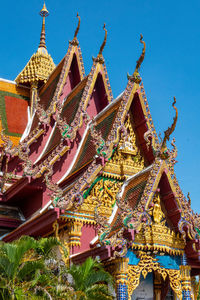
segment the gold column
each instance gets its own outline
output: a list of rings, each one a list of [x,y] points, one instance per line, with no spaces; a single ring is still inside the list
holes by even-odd
[[[155,300],[161,300],[161,275],[157,272],[155,272],[154,275],[154,288]]]
[[[127,300],[128,298],[128,266],[129,258],[119,258],[114,261],[115,267],[116,288],[117,296],[117,300]]]
[[[82,233],[81,231],[83,224],[81,221],[77,220],[71,220],[69,223],[69,246],[72,247],[77,246],[81,246],[80,238]]]
[[[191,277],[190,275],[191,267],[187,265],[186,266],[182,265],[180,267],[181,276],[182,288],[183,291],[190,291],[191,293]]]
[[[129,258],[119,258],[115,260],[115,271],[116,269],[115,273],[116,281],[117,284],[121,283],[122,284],[127,283],[128,267]]]

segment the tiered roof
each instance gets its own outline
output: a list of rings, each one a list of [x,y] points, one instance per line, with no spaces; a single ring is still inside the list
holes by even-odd
[[[40,10],[40,14],[43,18],[42,29],[41,31],[40,42],[37,52],[33,54],[29,61],[25,67],[16,78],[15,80],[18,84],[22,84],[30,86],[31,85],[36,83],[43,82],[42,83],[47,81],[47,79],[54,69],[55,65],[52,58],[48,53],[46,48],[45,37],[45,19],[49,14],[49,13],[46,7],[45,2],[41,11]]]
[[[80,26],[80,17],[78,16],[78,25],[73,39],[69,44],[67,53],[58,65],[44,78],[37,73],[37,68],[41,69],[40,62],[36,62],[34,71],[27,77],[29,66],[18,76],[17,82],[24,82],[31,85],[32,112],[19,145],[15,147],[3,134],[2,139],[8,142],[1,146],[1,204],[19,209],[25,218],[16,228],[4,236],[4,241],[10,241],[25,233],[34,236],[49,235],[53,233],[53,224],[58,223],[60,227],[70,229],[69,238],[74,253],[83,252],[87,255],[97,252],[96,244],[102,244],[101,252],[107,255],[125,255],[126,251],[134,241],[134,236],[144,223],[148,225],[153,221],[150,212],[155,203],[155,196],[159,194],[162,209],[167,225],[163,225],[169,236],[177,235],[178,249],[174,249],[171,244],[167,245],[169,253],[182,253],[184,247],[194,271],[199,268],[199,258],[200,240],[197,232],[199,227],[199,216],[194,214],[189,203],[182,193],[174,173],[174,167],[177,150],[172,141],[173,149],[169,150],[166,143],[175,128],[178,115],[175,100],[173,104],[176,114],[171,127],[166,130],[163,140],[159,142],[153,123],[139,70],[144,58],[146,46],[141,36],[140,40],[143,45],[143,50],[132,76],[129,75],[127,85],[123,93],[117,98],[113,98],[105,63],[102,53],[106,43],[107,31],[104,25],[105,35],[97,57],[93,59],[91,70],[86,77],[81,52],[77,36]],[[44,30],[43,25],[38,55],[43,56],[41,49],[45,49]],[[47,12],[46,7],[42,10],[43,22]],[[95,227],[95,223],[99,224],[100,230],[98,236]],[[34,80],[39,84],[33,87],[32,83]],[[79,221],[77,226],[71,226]]]

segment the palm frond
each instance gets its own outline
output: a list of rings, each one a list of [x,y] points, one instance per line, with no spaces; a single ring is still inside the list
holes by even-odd
[[[10,278],[8,270],[8,268],[10,264],[10,260],[8,258],[5,254],[1,254],[0,257],[0,271],[2,276],[4,277],[8,277]]]
[[[86,294],[87,292],[88,299],[93,300],[102,300],[106,299],[110,300],[114,298],[113,297],[109,291],[108,286],[105,284],[96,284],[88,288]]]
[[[107,272],[104,270],[97,270],[99,271],[92,270],[88,275],[86,279],[85,280],[85,284],[86,286],[90,286],[94,284],[101,283],[113,284],[113,279],[111,275]]]
[[[36,252],[46,258],[47,257],[48,257],[52,249],[56,246],[57,246],[61,245],[60,241],[56,238],[54,237],[50,237],[48,238],[40,238],[42,239],[38,240],[38,243],[36,248]]]
[[[33,279],[34,276],[37,270],[43,270],[44,268],[44,264],[41,260],[39,261],[29,261],[25,262],[21,268],[18,273],[18,280],[22,281],[26,279],[27,276],[29,276],[30,280]],[[30,276],[31,275],[33,276]]]

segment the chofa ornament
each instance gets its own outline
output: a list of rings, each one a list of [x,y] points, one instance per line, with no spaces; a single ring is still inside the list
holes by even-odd
[[[143,36],[144,35],[140,34],[140,43],[144,44],[143,45],[143,49],[141,54],[136,64],[136,67],[134,72],[132,76],[128,74],[127,75],[128,80],[132,81],[138,84],[141,82],[141,78],[139,72],[139,70],[144,59],[146,50],[146,44],[143,40]]]

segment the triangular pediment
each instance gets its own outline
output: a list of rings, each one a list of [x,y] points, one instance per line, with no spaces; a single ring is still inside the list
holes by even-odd
[[[40,103],[46,110],[50,104],[53,108],[54,105],[60,103],[61,105],[63,101],[79,82],[84,78],[85,74],[82,56],[80,46],[76,45],[71,45],[70,43],[67,53],[49,78],[47,82],[41,89],[39,93]]]
[[[121,193],[118,197],[118,208],[115,212],[115,217],[113,216],[112,220],[115,220],[116,216],[121,214],[123,216],[121,220],[122,224],[124,224],[125,228],[132,228],[136,230],[140,229],[143,223],[147,225],[153,221],[150,211],[153,209],[156,195],[159,193],[161,211],[166,221],[167,226],[176,233],[180,233],[185,238],[187,233],[188,237],[192,239],[195,238],[194,223],[190,206],[187,200],[183,200],[183,195],[180,194],[180,189],[176,181],[172,178],[166,162],[157,158],[156,161],[150,166],[125,181],[122,187]]]
[[[84,79],[85,74],[80,46],[77,43],[75,44],[70,43],[67,53],[49,77],[45,85],[43,85],[39,91],[36,108],[35,112],[27,125],[27,128],[23,136],[23,140],[29,143],[30,146],[36,139],[40,139],[40,143],[37,143],[38,147],[32,147],[33,151],[31,153],[34,163],[38,162],[43,157],[60,141],[60,133],[55,125],[56,119],[60,117],[64,103],[66,98],[70,98],[73,93]],[[40,132],[35,140],[32,137],[35,132]],[[44,129],[40,128],[44,125]],[[54,141],[52,141],[52,137],[54,137]]]
[[[114,152],[112,156],[106,164],[103,170],[104,175],[113,178],[118,178],[123,179],[128,178],[144,169],[144,158],[138,145],[137,140],[136,133],[133,127],[133,122],[132,115],[129,113],[124,124],[124,130],[121,135],[118,145],[115,147]]]
[[[62,109],[60,112],[60,119],[64,121],[66,125],[69,129],[65,135],[65,130],[61,131],[58,125],[54,128],[54,131],[49,140],[44,153],[41,158],[48,154],[60,144],[61,139],[67,137],[73,139],[72,136],[75,138],[79,134],[78,145],[84,132],[86,128],[84,123],[85,113],[86,111],[87,116],[90,120],[98,114],[111,100],[111,91],[108,92],[109,86],[108,78],[106,81],[105,79],[107,75],[105,67],[100,64],[95,62],[91,70],[90,74],[81,81],[63,100]],[[83,166],[81,160],[75,170]],[[89,153],[90,157],[93,153],[91,148]],[[73,157],[70,157],[70,160],[72,160],[72,164],[74,164]],[[105,98],[104,101],[101,98],[103,93]],[[67,175],[72,168],[71,167],[67,170]],[[88,142],[84,139],[83,144]],[[89,136],[86,132],[85,137]],[[82,148],[80,152],[82,152]],[[85,158],[87,159],[87,155]],[[78,155],[75,156],[79,157]]]
[[[183,254],[186,242],[184,240],[183,236],[175,231],[169,218],[160,194],[158,189],[154,195],[154,196],[152,201],[146,210],[146,217],[144,216],[139,227],[138,228],[133,240],[132,247],[134,249],[156,251],[166,252],[170,254]]]
[[[64,180],[68,181],[67,177],[71,174],[78,174],[77,171],[84,167],[82,176],[89,176],[89,181],[93,182],[98,175],[99,172],[107,172],[106,176],[116,178],[121,175],[119,170],[119,166],[116,167],[117,171],[113,172],[106,170],[107,165],[112,161],[116,146],[118,146],[121,138],[121,133],[129,113],[131,116],[131,125],[128,129],[129,134],[132,135],[131,139],[135,141],[136,136],[136,147],[132,145],[131,154],[136,153],[134,166],[138,161],[139,169],[133,171],[133,165],[123,180],[136,173],[143,168],[143,157],[147,167],[154,158],[151,147],[146,147],[146,142],[144,138],[144,134],[148,129],[146,117],[146,110],[148,107],[144,105],[142,94],[139,85],[129,79],[126,89],[118,98],[114,100],[95,117],[94,122],[89,122],[83,138],[77,150],[75,158],[72,162],[66,173],[59,182],[65,185]],[[93,66],[89,75],[85,89],[82,98],[81,102],[84,101],[83,109],[86,109],[91,97],[92,92],[94,88],[97,77],[100,70],[104,69],[104,66],[94,60]],[[72,184],[65,194],[66,204],[70,201],[74,199],[74,188]],[[87,186],[86,182],[84,180],[79,186],[79,190],[83,192]],[[81,116],[73,128],[76,129],[82,121]],[[95,137],[90,134],[92,127],[96,130]],[[116,113],[113,111],[113,107],[117,107]],[[66,207],[63,201],[61,207]],[[140,112],[138,118],[137,111],[138,109]],[[95,164],[96,157],[98,157],[96,162]],[[104,121],[107,120],[108,124]],[[97,126],[94,124],[100,124]],[[92,162],[92,168],[90,165]]]
[[[114,247],[114,242],[120,235],[120,239],[124,245],[119,253],[126,253],[127,249],[127,242],[131,245],[132,249],[139,250],[152,251],[179,255],[184,253],[186,248],[189,256],[191,256],[190,251],[195,258],[197,254],[194,249],[191,251],[191,242],[188,243],[188,238],[192,239],[195,248],[194,237],[190,236],[194,230],[194,224],[188,222],[186,228],[186,221],[184,224],[184,219],[186,214],[175,190],[175,183],[170,173],[166,162],[156,158],[155,163],[130,178],[123,183],[117,197],[117,201],[110,219],[106,222],[101,223],[101,218],[96,217],[99,223],[104,227],[106,223],[106,231],[100,231],[98,240],[103,245],[109,245]]]

